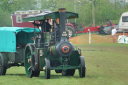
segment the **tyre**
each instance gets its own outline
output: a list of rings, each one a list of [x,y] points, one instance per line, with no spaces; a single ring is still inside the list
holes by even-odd
[[[72,23],[74,27],[76,32],[78,32],[78,24],[74,23]]]
[[[33,76],[35,77],[39,77],[40,73],[40,71],[33,71]]]
[[[66,26],[66,28],[68,32],[69,38],[72,37],[76,36],[75,35],[75,31],[74,27],[68,26]]]
[[[80,67],[79,72],[80,78],[81,78],[85,77],[86,69],[84,58],[83,56],[80,56]]]
[[[45,58],[45,69],[44,74],[45,72],[45,77],[46,79],[50,79],[50,60],[47,58]]]
[[[69,69],[65,71],[62,71],[62,75],[65,76],[73,76],[75,72],[75,69]]]
[[[3,62],[2,57],[3,57],[1,53],[0,54],[0,75],[5,75],[6,73],[6,66],[5,68],[2,64]]]
[[[61,70],[55,70],[56,73],[61,73],[63,71]]]

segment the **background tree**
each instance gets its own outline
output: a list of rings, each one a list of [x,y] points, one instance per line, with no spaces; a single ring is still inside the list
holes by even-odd
[[[0,26],[12,26],[11,22],[12,24],[12,21],[10,15],[14,13],[12,12],[19,11],[23,11],[33,9],[37,9],[37,5],[36,7],[37,3],[38,2],[34,0],[0,0],[0,9],[1,7],[0,11],[1,15],[0,13],[0,21],[1,19],[0,23],[1,21]],[[31,1],[31,3],[29,2]]]
[[[67,10],[68,11],[75,12],[79,14],[79,18],[77,20],[76,18],[76,23],[80,25],[81,26],[80,24],[83,23],[83,25],[87,27],[88,26],[92,26],[92,0],[0,0],[0,10],[2,14],[1,13],[0,19],[3,20],[3,21],[3,25],[0,26],[11,26],[11,24],[4,24],[5,23],[10,23],[11,21],[11,19],[12,18],[8,18],[8,20],[9,22],[6,21],[7,17],[10,17],[11,14],[16,11],[36,10],[49,9],[52,11],[57,11],[59,7],[60,8],[66,8]],[[107,18],[108,19],[113,20],[111,21],[115,24],[118,24],[120,17],[122,13],[128,11],[128,1],[126,0],[94,0],[95,4],[94,3],[95,11],[95,22],[96,26],[98,25],[102,25],[102,21],[103,22],[105,26],[106,23]],[[75,22],[75,20],[68,20],[71,22]]]

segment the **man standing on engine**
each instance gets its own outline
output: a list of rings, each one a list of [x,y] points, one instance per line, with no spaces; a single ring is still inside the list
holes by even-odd
[[[107,20],[107,26],[112,26],[112,21],[108,19]]]

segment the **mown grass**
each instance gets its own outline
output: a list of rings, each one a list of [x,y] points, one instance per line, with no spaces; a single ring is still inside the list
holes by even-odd
[[[77,35],[76,33],[74,37],[75,37],[79,36],[84,35],[89,33],[77,33]],[[97,34],[98,35],[100,33],[90,33],[93,34]],[[101,35],[103,35],[102,33]]]
[[[128,76],[128,45],[126,44],[89,44],[91,45],[85,44],[87,45],[76,45],[76,46],[81,48],[82,52],[83,57],[84,55],[86,66],[86,77],[84,78],[79,78],[78,70],[77,69],[74,76],[62,76],[61,74],[57,74],[53,71],[51,71],[51,79],[46,80],[44,77],[44,72],[41,72],[40,76],[39,77],[27,78],[26,76],[24,67],[11,67],[11,68],[7,70],[7,74],[4,76],[0,76],[0,85],[128,85],[128,80],[127,82]]]

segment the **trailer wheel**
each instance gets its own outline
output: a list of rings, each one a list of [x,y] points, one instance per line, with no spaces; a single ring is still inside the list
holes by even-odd
[[[31,45],[27,45],[25,51],[25,69],[27,77],[32,78],[33,77],[33,73],[31,65],[31,63],[32,51],[30,50],[32,50],[30,46]]]
[[[81,66],[79,70],[79,74],[81,78],[85,77],[86,70],[84,58],[83,56],[80,56],[80,66]]]
[[[45,77],[46,79],[50,79],[50,60],[47,58],[45,58],[45,69],[44,74],[45,72]]]
[[[69,34],[68,34],[70,39],[70,37],[73,37],[75,36],[75,31],[74,27],[68,26],[66,26],[67,30]]]
[[[2,63],[3,62],[1,57],[3,57],[1,53],[0,54],[0,75],[5,75],[6,73],[6,67],[3,66]]]
[[[65,71],[62,71],[62,75],[65,76],[73,76],[75,72],[75,69],[69,69]]]

